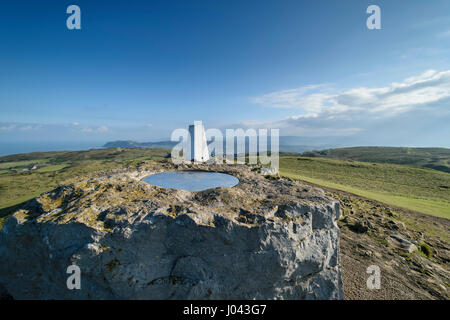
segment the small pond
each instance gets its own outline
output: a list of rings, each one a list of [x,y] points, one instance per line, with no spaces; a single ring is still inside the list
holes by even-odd
[[[151,175],[144,178],[143,181],[149,184],[172,189],[178,189],[190,191],[200,191],[212,188],[221,187],[232,187],[238,184],[239,180],[234,176],[222,173],[203,171],[176,171],[172,172],[165,172]]]

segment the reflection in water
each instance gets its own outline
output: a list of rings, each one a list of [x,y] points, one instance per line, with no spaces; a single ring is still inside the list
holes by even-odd
[[[143,179],[144,182],[162,187],[174,189],[178,189],[190,191],[199,191],[219,187],[232,187],[238,184],[239,180],[235,177],[224,173],[200,171],[176,171],[174,172],[165,172],[151,175]]]

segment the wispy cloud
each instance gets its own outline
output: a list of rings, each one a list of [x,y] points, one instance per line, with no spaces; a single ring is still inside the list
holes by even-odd
[[[443,38],[450,37],[450,30],[446,30],[448,31],[441,32],[437,34],[438,39],[439,38]]]
[[[19,125],[14,123],[9,123],[5,124],[1,124],[0,127],[0,131],[12,131],[16,130],[25,131],[29,131],[38,130],[42,128],[42,125],[31,125],[27,124],[23,125]]]
[[[107,126],[103,125],[97,126],[92,126],[80,124],[79,122],[74,122],[68,127],[70,127],[72,131],[77,132],[92,134],[99,133],[106,133],[110,131],[110,130]]]
[[[108,127],[103,125],[103,126],[98,127],[96,130],[97,132],[101,133],[108,132],[109,130],[109,128]]]
[[[5,124],[0,126],[0,131],[10,131],[14,130],[17,126],[18,125],[12,124]]]
[[[100,133],[107,133],[111,131],[110,128],[104,125],[94,126],[84,125],[74,121],[71,125],[57,125],[41,124],[19,123],[0,123],[0,131],[13,133],[17,133],[21,132],[25,133],[40,130],[46,130],[51,129],[58,130],[64,130],[63,128],[71,130],[73,132],[80,133],[93,133],[91,134]]]
[[[105,133],[109,131],[109,129],[108,127],[103,125],[104,126],[94,127],[85,127],[78,125],[74,127],[77,129],[84,133]]]
[[[24,131],[29,131],[38,130],[42,128],[42,125],[27,125],[19,127],[19,130]]]
[[[444,100],[450,98],[450,70],[440,72],[429,70],[420,75],[408,78],[400,82],[395,82],[383,87],[372,88],[362,87],[349,89],[339,93],[334,93],[328,86],[318,85],[308,86],[269,93],[259,97],[251,98],[252,102],[265,107],[282,108],[289,108],[297,110],[298,114],[275,122],[271,124],[281,127],[295,127],[298,131],[313,132],[315,128],[327,131],[357,132],[361,130],[360,126],[365,122],[397,116],[419,109],[428,108],[432,105]]]
[[[314,85],[311,85],[269,93],[259,97],[255,97],[251,99],[251,103],[260,104],[264,106],[278,108],[301,108],[309,110],[314,110],[320,107],[323,101],[330,97],[330,96],[320,93],[314,93],[319,89],[323,88],[327,85],[321,84]]]

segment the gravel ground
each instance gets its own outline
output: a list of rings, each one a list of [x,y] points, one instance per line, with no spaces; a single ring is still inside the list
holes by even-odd
[[[450,220],[426,215],[416,212],[393,207],[344,192],[323,188],[328,195],[340,200],[343,216],[339,222],[341,233],[340,249],[345,298],[349,300],[410,300],[435,299],[448,300],[450,296],[449,292],[450,278],[450,245],[448,239],[450,232]],[[366,270],[371,265],[376,265],[380,268],[381,278],[380,289],[367,289],[367,280],[370,276]],[[391,235],[395,235],[413,244],[418,249],[410,252],[401,247]]]

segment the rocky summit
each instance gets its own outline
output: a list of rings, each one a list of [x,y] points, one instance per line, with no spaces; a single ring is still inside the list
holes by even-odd
[[[125,168],[102,171],[69,181],[65,184],[26,203],[10,217],[0,232],[0,283],[14,299],[344,299],[339,258],[339,229],[336,222],[339,216],[339,202],[325,195],[322,190],[284,179],[262,176],[256,166],[217,164],[213,165],[158,163],[149,161],[141,163],[135,168]],[[239,184],[231,188],[218,188],[197,192],[167,189],[145,183],[140,179],[151,174],[175,170],[204,170],[231,174],[239,179]],[[80,272],[80,289],[69,287],[71,265],[78,265]]]

